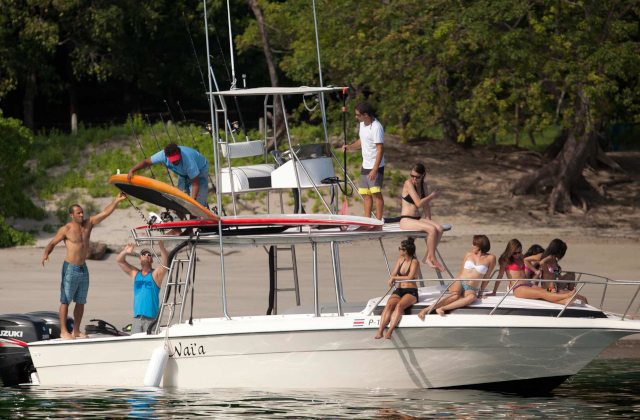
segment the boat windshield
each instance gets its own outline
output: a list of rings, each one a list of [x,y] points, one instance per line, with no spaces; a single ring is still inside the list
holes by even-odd
[[[300,160],[313,159],[321,158],[326,157],[331,157],[330,145],[325,142],[321,143],[317,143],[300,145],[294,146],[294,150],[296,154]]]

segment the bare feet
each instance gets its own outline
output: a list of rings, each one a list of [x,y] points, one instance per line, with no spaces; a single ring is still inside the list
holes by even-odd
[[[66,332],[62,332],[61,331],[60,338],[65,339],[72,339],[76,338],[70,333]]]
[[[436,312],[441,316],[444,317],[445,313],[445,312],[442,308],[438,308],[437,310],[436,308]]]
[[[383,230],[383,226],[375,226],[371,228],[370,231],[381,231]]]
[[[170,230],[166,233],[165,232],[165,236],[180,235],[182,231],[183,230],[175,228]]]
[[[388,334],[383,337],[386,339],[391,339],[391,334]]]
[[[445,268],[439,263],[435,260],[430,259],[428,256],[425,256],[422,261],[423,264],[426,264],[438,271],[441,272],[445,271]]]
[[[365,225],[367,226],[359,226],[359,227],[354,230],[356,231],[367,231],[371,229],[371,226]]]
[[[87,338],[89,337],[85,334],[79,331],[77,332],[74,331],[73,333],[73,337],[76,338]]]
[[[417,316],[423,321],[424,321],[425,317],[428,312],[429,308],[426,308],[419,312]]]
[[[379,333],[375,336],[375,339],[381,339],[383,335],[381,332],[377,332]]]

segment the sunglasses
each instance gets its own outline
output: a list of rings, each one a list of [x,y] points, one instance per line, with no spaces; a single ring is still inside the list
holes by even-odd
[[[404,247],[399,247],[399,251],[406,251],[406,248]]]
[[[514,252],[513,255],[523,254],[522,253],[522,251],[516,251],[518,252]]]
[[[140,254],[142,258],[143,257],[151,257],[152,255],[151,253],[145,252]]]
[[[410,176],[411,178],[418,179],[424,176],[425,175],[418,175],[410,174]]]

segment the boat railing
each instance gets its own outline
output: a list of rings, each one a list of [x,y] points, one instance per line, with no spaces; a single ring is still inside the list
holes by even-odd
[[[617,280],[591,273],[581,272],[564,272],[567,273],[573,273],[577,275],[576,280],[564,280],[560,279],[554,280],[545,280],[549,282],[568,284],[576,284],[575,291],[568,302],[564,306],[557,316],[561,317],[568,307],[576,298],[580,292],[587,284],[591,284],[604,286],[603,295],[600,304],[600,310],[603,310],[604,300],[608,285],[623,286],[637,286],[636,290],[631,299],[625,311],[621,316],[622,320],[626,318],[640,290],[640,281],[630,280]],[[427,314],[430,314],[435,306],[440,302],[451,286],[457,281],[480,281],[489,283],[501,281],[508,281],[513,283],[505,294],[489,313],[490,316],[498,309],[503,302],[511,293],[519,282],[531,283],[532,279],[493,279],[494,272],[489,279],[475,279],[457,278],[450,281],[442,291],[435,303],[432,304]],[[441,279],[416,279],[412,280],[395,281],[396,283],[415,282],[441,282]],[[605,281],[597,281],[581,280],[582,276],[589,276],[598,278]],[[379,304],[386,295],[386,294],[375,304],[374,309]],[[639,305],[632,317],[635,317],[640,309]]]

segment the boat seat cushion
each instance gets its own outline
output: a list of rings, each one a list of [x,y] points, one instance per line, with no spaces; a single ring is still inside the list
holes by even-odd
[[[235,143],[221,144],[221,150],[223,157],[228,158],[238,158],[254,156],[259,156],[264,154],[264,148],[262,140],[250,140],[252,141],[247,141]]]
[[[275,169],[274,164],[257,164],[259,165],[240,166],[231,168],[234,177],[233,179],[234,183],[240,182],[240,185],[234,184],[234,190],[238,191],[250,189],[267,188],[271,188],[271,174]],[[221,173],[228,176],[229,168],[228,167],[221,169]]]

